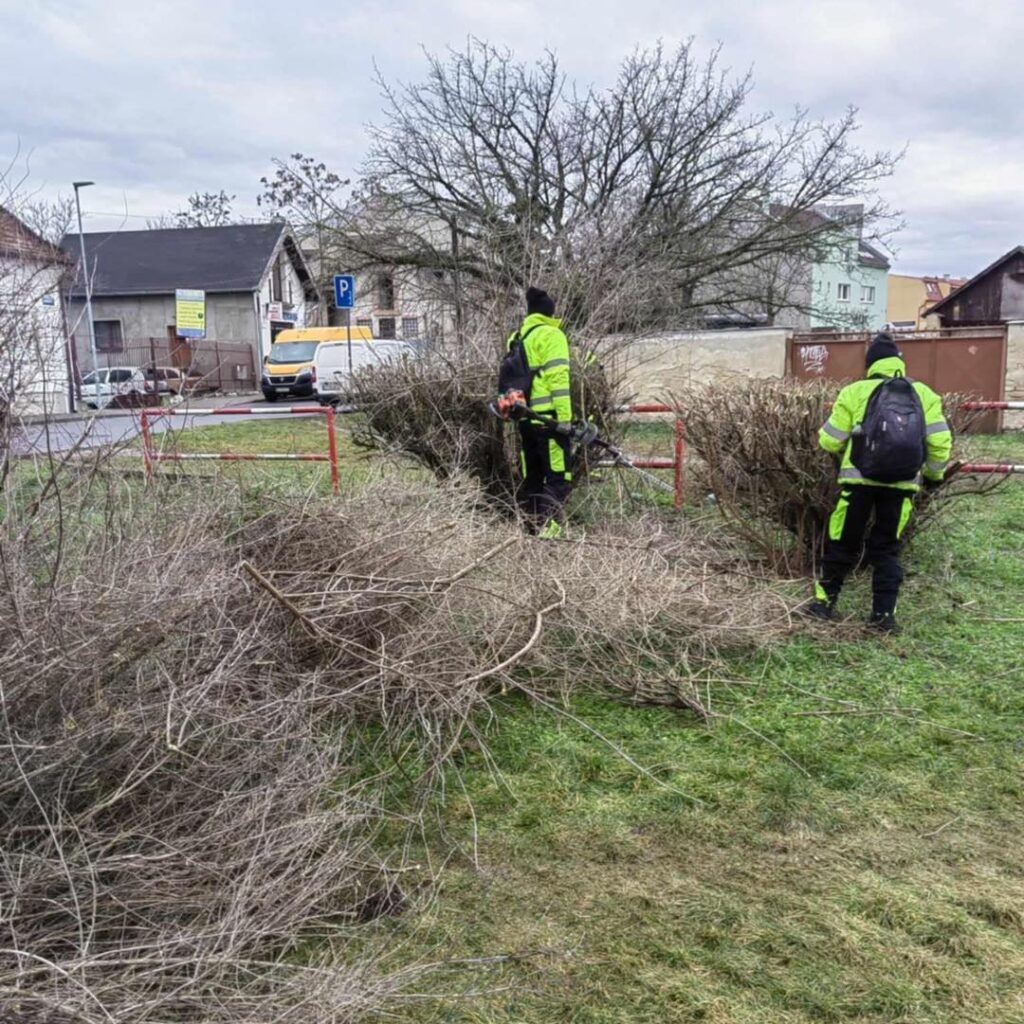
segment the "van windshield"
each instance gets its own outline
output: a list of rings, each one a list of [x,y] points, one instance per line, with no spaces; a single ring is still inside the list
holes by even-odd
[[[108,370],[99,370],[97,375],[97,371],[92,371],[86,374],[82,380],[83,384],[96,384],[98,379],[99,383],[107,383]]]
[[[318,347],[318,342],[281,342],[272,344],[268,363],[275,364],[285,364],[306,362],[312,360]]]

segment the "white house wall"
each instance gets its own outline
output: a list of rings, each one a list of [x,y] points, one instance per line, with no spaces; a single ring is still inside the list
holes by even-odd
[[[396,321],[396,338],[400,340],[444,342],[454,336],[454,317],[451,303],[440,295],[432,271],[413,268],[398,268],[391,270],[367,271],[356,275],[356,301],[352,315],[353,326],[359,321],[368,321],[376,338],[381,336],[380,320],[390,318]],[[378,278],[382,275],[390,272],[394,283],[394,305],[390,310],[379,304]],[[344,312],[338,311],[333,321],[340,326],[344,323]],[[405,328],[413,318],[417,321],[415,331]]]
[[[28,260],[0,259],[0,388],[6,389],[13,380],[14,392],[12,407],[16,415],[32,415],[67,411],[69,399],[66,344],[59,286],[62,267]]]
[[[302,281],[291,260],[287,257],[286,250],[282,249],[281,302],[284,308],[298,317],[290,326],[297,328],[315,325],[318,313],[316,303],[307,303]],[[271,323],[269,314],[272,301],[272,282],[273,260],[259,290],[259,363],[269,351],[271,343]]]
[[[639,401],[663,401],[674,392],[692,384],[762,378],[782,378],[785,374],[788,331],[781,328],[735,330],[668,332],[619,344],[613,338],[607,347],[615,354],[608,360],[615,375],[623,377],[626,392]]]

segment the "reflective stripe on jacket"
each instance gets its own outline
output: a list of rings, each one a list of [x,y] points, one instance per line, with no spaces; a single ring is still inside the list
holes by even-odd
[[[906,375],[905,362],[896,356],[875,361],[868,369],[866,378],[848,385],[840,391],[829,418],[819,431],[819,445],[832,455],[841,456],[839,481],[843,486],[865,484],[914,491],[919,489],[920,479],[887,484],[865,479],[853,464],[851,436],[855,427],[863,422],[870,397],[883,379]],[[924,413],[927,457],[921,471],[925,478],[936,481],[942,480],[952,448],[952,434],[943,414],[941,398],[923,382],[913,381],[913,387],[920,399]]]
[[[526,317],[517,333],[522,337],[528,365],[534,372],[529,405],[535,411],[542,414],[554,413],[558,422],[567,423],[572,421],[569,350],[567,339],[561,328],[561,320],[536,313]],[[507,341],[510,347],[516,335],[512,334]]]

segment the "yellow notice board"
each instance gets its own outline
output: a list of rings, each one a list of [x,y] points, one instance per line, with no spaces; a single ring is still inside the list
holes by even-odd
[[[205,337],[206,330],[205,309],[205,291],[197,289],[176,289],[176,332],[179,337],[201,338]]]

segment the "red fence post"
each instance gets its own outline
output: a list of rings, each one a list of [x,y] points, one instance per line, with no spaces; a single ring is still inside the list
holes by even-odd
[[[684,501],[684,470],[685,448],[685,428],[683,418],[677,414],[675,422],[675,477],[674,482],[675,486],[674,507],[678,510],[682,509]]]
[[[328,405],[326,410],[328,434],[328,441],[330,460],[332,487],[332,494],[337,495],[339,491],[338,453],[335,426],[335,414],[333,406]]]
[[[147,481],[151,481],[153,470],[151,451],[151,436],[149,426],[149,419],[148,410],[143,409],[141,413],[141,430],[143,445],[144,475]]]

